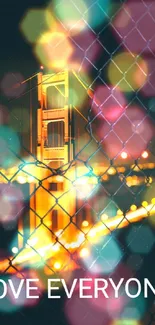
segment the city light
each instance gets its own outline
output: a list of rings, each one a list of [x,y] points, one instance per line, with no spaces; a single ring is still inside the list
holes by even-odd
[[[82,223],[83,228],[84,227],[88,227],[89,223],[87,220],[84,220]]]
[[[18,248],[17,247],[13,247],[12,250],[13,254],[17,254],[18,252]]]
[[[22,184],[26,183],[26,177],[22,176],[19,175],[17,178],[17,183],[18,181],[21,185]]]
[[[143,207],[147,207],[148,206],[148,202],[147,201],[143,201],[142,204]]]
[[[145,151],[142,153],[142,157],[145,159],[148,158],[149,155],[147,151]]]
[[[108,215],[107,214],[103,214],[101,217],[101,221],[103,221],[103,222],[108,219]]]
[[[136,211],[137,210],[137,206],[136,205],[132,205],[130,208],[131,211]]]
[[[155,204],[155,199],[154,197],[151,201],[152,204]]]
[[[121,155],[122,159],[127,159],[128,156],[126,152],[122,152]]]
[[[89,256],[89,250],[87,248],[83,248],[80,252],[79,255],[82,259],[83,258]]]
[[[54,268],[57,270],[59,270],[61,267],[61,263],[59,262],[55,262],[54,264]]]

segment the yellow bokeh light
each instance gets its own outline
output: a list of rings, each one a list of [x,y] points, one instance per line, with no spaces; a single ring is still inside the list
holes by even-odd
[[[155,204],[155,199],[154,197],[151,201],[152,204]]]
[[[118,86],[122,91],[126,92],[130,92],[137,89],[141,88],[144,84],[145,83],[148,76],[148,68],[146,63],[140,56],[138,57],[127,52],[123,52],[123,53],[116,55],[111,61],[108,68],[108,76],[109,80],[113,86]]]
[[[88,227],[89,223],[86,219],[85,221],[82,222],[82,226],[84,227]]]
[[[147,207],[148,206],[148,202],[147,201],[143,201],[142,204],[143,207]]]
[[[108,219],[108,215],[107,214],[103,214],[101,217],[101,221],[103,222]]]
[[[65,33],[57,32],[47,32],[42,35],[38,41],[34,48],[34,52],[41,64],[42,64],[47,68],[51,69],[53,68],[57,70],[63,69],[67,68],[69,63],[69,59],[72,53],[72,47],[70,42]]]
[[[136,205],[132,205],[130,208],[131,211],[136,211],[137,210],[137,206]]]
[[[57,271],[58,270],[61,268],[61,263],[57,261],[57,262],[54,263],[54,267]]]
[[[116,173],[116,169],[114,167],[110,167],[112,168],[109,168],[108,173],[110,175],[115,175]]]
[[[53,250],[51,251],[58,252],[60,249],[60,245],[58,244],[54,244],[56,245],[53,245],[51,249]]]
[[[89,256],[89,250],[87,248],[83,248],[80,252],[79,254],[81,258],[83,258]]]
[[[20,176],[17,176],[17,183],[18,181],[21,185],[22,184],[26,183],[26,177],[22,176],[18,175]]]

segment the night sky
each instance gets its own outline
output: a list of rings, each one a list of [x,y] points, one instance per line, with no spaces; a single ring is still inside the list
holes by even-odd
[[[2,74],[12,70],[23,73],[26,78],[30,74],[34,72],[38,68],[38,64],[36,62],[31,50],[31,46],[25,42],[25,40],[19,29],[19,23],[24,15],[28,8],[35,7],[39,7],[44,4],[45,1],[37,0],[37,5],[30,0],[22,1],[14,1],[8,0],[0,4],[0,31],[1,29],[0,38],[1,44],[0,51],[1,67],[0,72],[2,76]]]

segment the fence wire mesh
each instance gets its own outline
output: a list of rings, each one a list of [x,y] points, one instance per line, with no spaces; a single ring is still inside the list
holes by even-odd
[[[155,20],[155,5],[153,1],[94,1],[63,1],[49,3],[48,8],[56,18],[58,32],[50,30],[50,37],[47,41],[33,44],[34,52],[47,71],[56,67],[59,72],[66,68],[76,71],[77,81],[85,85],[83,97],[72,84],[68,86],[73,101],[74,121],[70,126],[73,130],[65,137],[64,144],[60,146],[61,130],[54,130],[43,139],[49,141],[43,148],[53,153],[57,142],[57,151],[65,149],[73,153],[55,167],[47,158],[40,159],[37,152],[38,142],[38,106],[36,93],[45,80],[38,84],[32,79],[24,81],[20,75],[6,75],[1,82],[1,88],[6,97],[10,108],[9,116],[5,106],[1,106],[0,123],[0,162],[1,166],[0,179],[0,215],[2,240],[6,239],[7,243],[3,245],[4,251],[1,257],[0,269],[3,274],[11,273],[20,276],[39,276],[44,287],[45,278],[60,276],[71,278],[76,269],[86,274],[111,276],[136,277],[153,277],[150,268],[154,254],[154,210],[155,198],[154,191],[155,151],[154,147],[155,77],[155,38],[154,34]],[[24,19],[21,28],[25,38],[32,43],[45,29],[46,10],[29,10]],[[126,319],[137,322],[141,320],[146,324],[154,324],[153,298],[145,309],[136,299],[136,305],[127,306],[122,313],[115,314],[112,306],[108,308],[114,315],[113,319]],[[42,52],[42,44],[46,45],[45,53]],[[67,304],[72,308],[72,301]],[[83,318],[78,311],[83,325]],[[61,109],[52,107],[53,111]],[[51,111],[44,106],[43,110]],[[20,109],[13,109],[16,105]],[[24,107],[30,108],[29,112]],[[31,20],[34,25],[32,29]],[[59,34],[57,39],[55,33]]]

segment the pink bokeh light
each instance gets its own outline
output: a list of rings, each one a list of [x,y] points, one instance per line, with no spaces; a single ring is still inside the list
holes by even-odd
[[[155,3],[149,0],[144,3],[144,1],[134,1],[130,0],[125,2],[122,6],[121,10],[119,10],[117,15],[112,24],[113,31],[116,37],[122,44],[126,48],[130,51],[138,53],[143,52],[148,52],[149,50],[154,51],[155,49],[155,39],[154,35],[155,23]]]
[[[90,303],[89,299],[80,299],[76,293],[70,300],[66,301],[65,307],[65,311],[66,317],[69,322],[69,324],[74,325],[87,325],[85,324],[94,325],[109,325],[111,324],[111,320],[108,314],[103,310],[102,311],[97,308]]]
[[[154,134],[154,127],[150,117],[146,113],[143,109],[137,106],[129,106],[119,120],[115,123],[111,129],[104,138],[102,142],[103,149],[107,152],[108,156],[112,159],[115,158],[123,152],[125,152],[134,159],[137,159],[147,147],[152,138]],[[100,130],[98,130],[98,135],[100,135],[100,141],[102,136],[102,127],[104,127],[104,123]]]
[[[100,86],[95,90],[92,106],[92,110],[94,114],[95,115],[96,115],[101,112],[103,116],[109,123],[113,123],[122,115],[124,111],[126,106],[126,102],[125,98],[123,94],[118,88],[104,86]]]
[[[19,188],[15,187],[15,185],[11,184],[0,184],[0,223],[4,224],[11,223],[16,223],[17,220],[20,216],[24,207],[23,205],[23,201],[24,199],[23,194]]]
[[[95,63],[95,61],[102,50],[103,52],[103,48],[96,37],[96,34],[91,31],[87,29],[87,30],[75,35],[71,35],[70,39],[73,50],[72,55],[71,55],[69,64],[70,68],[77,70],[87,71],[91,69]]]

